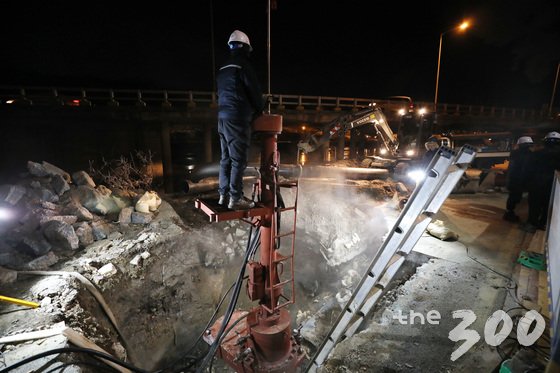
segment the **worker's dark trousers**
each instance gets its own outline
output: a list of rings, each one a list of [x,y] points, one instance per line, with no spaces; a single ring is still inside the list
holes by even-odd
[[[536,188],[529,190],[528,199],[528,205],[529,209],[528,216],[528,222],[532,225],[536,227],[542,227],[546,226],[548,215],[548,211],[549,201],[552,189],[552,185],[545,185],[540,188]]]
[[[218,131],[220,139],[221,153],[219,179],[219,190],[220,195],[225,195],[229,193],[231,199],[238,200],[243,196],[243,173],[246,168],[251,135],[250,121],[225,119],[218,119]]]
[[[512,186],[508,187],[509,192],[508,197],[506,204],[506,209],[509,211],[514,211],[516,206],[520,201],[521,203],[523,192],[523,188],[520,186]]]

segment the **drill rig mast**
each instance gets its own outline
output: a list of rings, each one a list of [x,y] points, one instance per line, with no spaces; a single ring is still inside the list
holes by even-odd
[[[304,355],[300,345],[301,340],[298,332],[290,330],[291,318],[286,306],[295,303],[294,270],[294,255],[297,202],[297,181],[279,182],[277,178],[280,164],[279,153],[277,149],[277,136],[282,130],[282,117],[278,115],[262,115],[253,123],[253,130],[261,139],[261,155],[260,176],[256,185],[258,197],[255,207],[248,210],[231,210],[219,206],[216,200],[196,200],[195,206],[210,216],[210,221],[220,221],[238,219],[245,221],[257,228],[260,239],[260,260],[249,260],[250,243],[248,247],[246,257],[246,267],[242,268],[239,278],[243,279],[245,270],[248,274],[247,291],[249,299],[260,303],[248,311],[232,311],[216,321],[212,327],[206,331],[204,339],[211,347],[209,359],[213,358],[213,351],[237,372],[256,373],[287,373],[296,372],[303,361]],[[294,205],[286,208],[279,192],[280,187],[295,190]],[[281,212],[291,212],[293,216],[293,224],[286,233],[280,232],[280,216]],[[286,244],[281,248],[280,241],[291,237],[291,246],[286,251]],[[291,291],[285,292],[283,288],[289,284]]]

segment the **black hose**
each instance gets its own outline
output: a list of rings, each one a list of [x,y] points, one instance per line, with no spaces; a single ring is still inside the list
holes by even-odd
[[[189,355],[199,342],[208,328],[214,321],[216,316],[224,301],[229,293],[235,285],[234,281],[224,295],[222,296],[211,317],[202,331],[194,342],[187,351],[186,353],[165,368],[161,369],[153,373],[163,372],[173,367],[180,361],[188,357],[191,361],[196,361],[200,360],[200,357],[195,357]],[[176,373],[182,370],[190,367],[190,366],[171,371],[172,373]]]
[[[220,344],[220,341],[234,311],[239,295],[245,272],[246,266],[256,247],[257,246],[251,238],[251,234],[247,244],[245,256],[237,279],[235,285],[234,291],[231,297],[230,303],[223,319],[222,323],[215,340],[211,346],[202,363],[198,368],[196,372],[201,373],[209,364],[212,360]]]
[[[138,368],[128,363],[114,357],[106,353],[101,352],[96,350],[86,348],[72,347],[65,348],[60,348],[47,351],[31,356],[27,358],[1,370],[0,373],[7,373],[15,369],[28,363],[47,356],[55,354],[64,353],[70,353],[74,352],[81,353],[85,353],[108,360],[114,363],[124,367],[134,372],[143,373],[148,373],[148,371]]]

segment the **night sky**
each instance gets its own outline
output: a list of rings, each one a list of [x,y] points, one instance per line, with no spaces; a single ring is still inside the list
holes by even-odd
[[[472,19],[473,27],[463,34],[445,33],[443,40],[439,94],[439,102],[537,108],[549,104],[560,54],[560,3],[556,1],[448,1],[420,2],[410,5],[408,1],[330,1],[276,0],[276,8],[271,14],[271,93],[373,98],[381,99],[391,95],[408,95],[419,101],[433,101],[436,75],[439,35],[467,18]],[[146,89],[150,88],[209,91],[213,89],[213,71],[227,55],[227,39],[234,28],[247,32],[254,49],[252,59],[261,81],[263,93],[267,93],[267,1],[188,0],[181,2],[162,1],[156,2],[68,2],[56,1],[3,3],[0,18],[2,57],[0,64],[0,85]]]

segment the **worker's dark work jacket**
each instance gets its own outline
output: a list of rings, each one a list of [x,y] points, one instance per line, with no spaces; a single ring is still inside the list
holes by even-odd
[[[242,50],[238,51],[234,50],[229,58],[219,71],[217,77],[219,119],[233,119],[251,121],[257,113],[261,113],[264,108],[261,89],[254,71],[247,58]]]
[[[531,156],[531,146],[527,145],[520,145],[519,148],[511,151],[509,159],[509,164],[507,172],[507,183],[506,185],[508,189],[521,189],[525,191],[527,187],[527,176],[529,172],[528,168],[528,162]]]
[[[509,159],[509,164],[507,172],[507,179],[506,186],[508,189],[508,198],[506,202],[506,207],[507,211],[512,212],[515,210],[517,204],[521,202],[523,193],[528,190],[528,185],[529,164],[530,160],[533,155],[531,150],[532,144],[520,144],[518,148],[511,151]]]
[[[233,50],[229,59],[220,69],[217,75],[218,103],[218,131],[220,138],[221,152],[219,182],[219,193],[224,196],[229,193],[231,200],[238,201],[243,195],[243,174],[247,165],[251,136],[251,122],[256,116],[261,114],[264,107],[260,86],[244,49]]]
[[[529,194],[528,198],[529,206],[529,213],[528,222],[537,227],[546,225],[547,220],[549,200],[551,194],[555,171],[560,169],[560,144],[556,143],[545,143],[544,148],[538,151],[533,152],[528,160],[526,178],[527,178]]]

